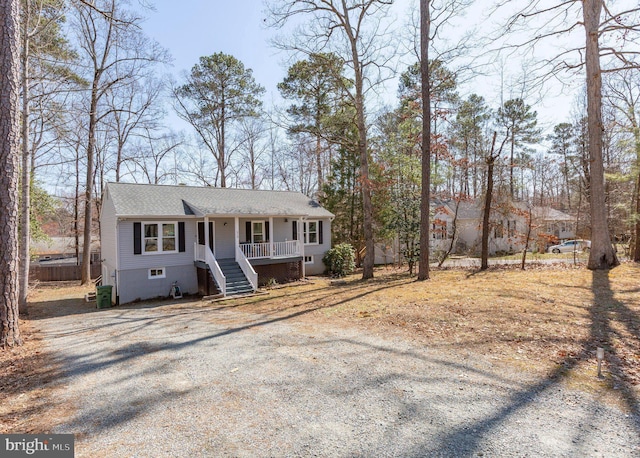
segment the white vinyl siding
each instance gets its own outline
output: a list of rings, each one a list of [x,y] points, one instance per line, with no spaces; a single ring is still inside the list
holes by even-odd
[[[306,221],[306,223],[315,223],[317,237],[314,244],[304,243],[304,253],[305,273],[308,275],[319,275],[324,273],[325,267],[322,259],[325,254],[331,247],[331,219],[323,219]],[[319,243],[319,222],[322,221],[322,229],[323,235],[322,240],[322,244]],[[302,232],[308,237],[309,233],[305,230]],[[303,235],[303,242],[308,239]],[[310,257],[313,262],[308,262]],[[303,230],[305,225],[303,223]]]
[[[158,277],[153,280],[149,279],[149,268],[120,271],[119,279],[119,299],[121,304],[127,303],[138,300],[144,300],[156,298],[165,298],[169,296],[173,282],[177,282],[183,294],[197,294],[198,290],[197,275],[196,267],[194,266],[192,260],[191,265],[169,267],[163,266],[165,278]],[[137,256],[137,258],[152,259],[157,259],[157,257],[141,256]]]
[[[185,224],[185,252],[160,252],[149,255],[134,255],[134,239],[133,220],[126,220],[118,222],[118,230],[119,270],[138,269],[144,269],[146,275],[149,268],[161,266],[167,268],[171,266],[189,266],[193,265],[194,255],[193,249],[194,243],[197,239],[196,226],[192,220],[188,220]],[[142,226],[147,223],[152,222],[142,221]]]
[[[117,227],[117,220],[115,216],[115,209],[112,201],[107,193],[103,202],[102,209],[100,216],[100,232],[101,254],[104,264],[108,265],[110,270],[109,277],[110,277],[117,266],[117,239],[116,235]],[[109,279],[103,278],[103,284],[113,284],[113,279]]]

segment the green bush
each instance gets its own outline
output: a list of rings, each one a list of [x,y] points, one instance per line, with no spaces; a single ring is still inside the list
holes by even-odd
[[[347,243],[343,243],[336,246],[327,252],[323,258],[323,262],[327,269],[328,274],[334,277],[343,277],[352,273],[355,269],[355,252],[352,246]]]

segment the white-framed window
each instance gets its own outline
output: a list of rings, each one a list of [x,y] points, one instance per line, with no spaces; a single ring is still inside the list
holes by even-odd
[[[251,221],[252,233],[252,243],[260,243],[265,242],[268,237],[265,233],[265,221]]]
[[[143,253],[147,254],[152,253],[172,253],[177,252],[177,222],[154,222],[152,223],[143,223]]]
[[[496,239],[500,238],[504,238],[504,225],[503,221],[497,221],[494,227],[494,238]]]
[[[304,256],[304,263],[307,264],[313,264],[314,262],[314,257],[312,256]]]
[[[447,221],[436,219],[432,224],[432,228],[431,232],[432,236],[432,239],[437,240],[443,240],[447,238]]]
[[[508,220],[507,223],[507,233],[509,238],[515,237],[517,228],[516,224],[516,220]]]
[[[304,240],[304,244],[312,245],[319,244],[319,234],[318,236],[319,229],[319,225],[318,221],[305,221],[303,224]]]
[[[160,267],[162,268],[152,268],[148,270],[148,278],[151,279],[155,279],[166,278],[166,272],[164,267]]]

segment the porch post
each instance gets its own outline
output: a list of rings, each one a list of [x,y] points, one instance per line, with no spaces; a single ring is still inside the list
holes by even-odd
[[[302,278],[306,278],[305,256],[304,241],[304,237],[303,218],[299,218],[297,227],[298,235],[298,241],[302,258]]]
[[[273,224],[273,217],[269,217],[269,229],[270,257],[274,257],[274,251],[273,232],[274,229]]]
[[[237,262],[238,261],[237,256],[237,250],[239,246],[239,217],[236,216],[234,219],[234,258]]]

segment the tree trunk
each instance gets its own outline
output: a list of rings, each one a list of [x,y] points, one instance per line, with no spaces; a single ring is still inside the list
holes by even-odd
[[[636,186],[635,201],[635,245],[633,255],[633,262],[640,262],[640,156],[638,159],[638,166]],[[636,144],[636,148],[640,151],[640,144]]]
[[[91,237],[93,209],[93,191],[95,144],[96,140],[97,117],[98,87],[99,76],[96,75],[93,82],[91,97],[90,114],[88,133],[87,160],[85,200],[83,246],[82,255],[81,284],[86,286],[91,280],[91,270],[90,266],[91,258]]]
[[[514,128],[511,134],[510,157],[510,165],[509,169],[510,176],[509,183],[510,195],[511,199],[515,199],[514,193],[515,195],[514,182],[514,160],[515,138],[515,130]]]
[[[494,153],[497,132],[494,132],[493,137],[491,151],[486,161],[488,166],[487,175],[487,183],[483,213],[481,244],[481,270],[486,270],[488,267],[488,245],[490,225],[490,217],[492,197],[494,181],[493,183],[494,164],[497,157]]]
[[[588,128],[590,167],[591,238],[591,249],[587,267],[592,270],[607,269],[617,266],[619,262],[614,251],[609,234],[605,193],[603,149],[602,94],[602,85],[598,37],[602,5],[602,0],[583,0],[583,14],[586,37],[586,44],[585,61],[586,67]]]
[[[457,223],[459,211],[460,204],[461,200],[459,198],[456,203],[452,224],[451,241],[447,250],[439,261],[438,263],[438,267],[442,267],[443,264],[453,251],[455,244],[457,236]]]
[[[532,228],[532,209],[533,208],[529,207],[527,217],[527,231],[525,241],[525,246],[523,252],[521,263],[521,270],[525,270],[526,258],[527,252],[529,245],[531,236]]]
[[[123,150],[124,146],[123,142],[119,140],[118,143],[116,156],[115,177],[115,182],[120,182],[120,171],[122,162]]]
[[[225,158],[226,150],[225,152],[226,144],[226,108],[225,99],[223,95],[221,106],[222,113],[221,117],[220,134],[220,138],[218,144],[219,149],[218,154],[218,165],[221,181],[220,187],[226,188],[226,162]],[[224,93],[224,87],[223,90]]]
[[[357,37],[353,36],[350,24],[347,23],[345,29],[350,41],[355,81],[355,98],[356,120],[358,132],[358,139],[357,146],[360,162],[360,172],[362,192],[363,208],[363,234],[365,241],[365,247],[366,251],[363,261],[363,279],[369,279],[374,277],[375,246],[373,231],[373,212],[371,183],[369,177],[368,153],[364,97],[364,77],[357,46]]]
[[[76,265],[80,265],[79,236],[79,216],[80,194],[80,173],[79,160],[80,162],[79,153],[79,146],[80,145],[76,144],[75,151],[75,182],[74,205],[74,243],[75,249]]]
[[[19,283],[19,310],[21,315],[28,315],[27,299],[28,292],[30,261],[30,210],[31,170],[29,142],[29,83],[28,79],[29,65],[29,43],[28,24],[30,2],[23,2],[22,56],[21,88],[22,92],[22,130],[21,134],[22,140],[22,161],[21,192],[22,196],[20,222],[21,231],[20,238],[20,249],[19,256],[20,260]]]
[[[360,68],[357,66],[356,77],[356,100],[358,135],[358,149],[360,158],[361,180],[363,203],[363,234],[365,241],[366,252],[363,262],[363,279],[373,278],[374,274],[375,248],[373,233],[373,210],[371,193],[371,183],[369,178],[368,155],[365,114],[364,113],[363,86],[363,76]]]
[[[565,184],[566,188],[567,204],[567,208],[571,213],[571,200],[570,185],[568,160],[566,149],[563,149],[564,166]]]
[[[430,26],[430,0],[420,0],[420,35],[421,57],[422,127],[421,190],[420,215],[420,248],[418,280],[426,280],[430,279],[429,266],[430,251],[429,247],[430,219],[430,189],[431,153],[430,149],[431,143],[431,116],[428,55]]]
[[[637,175],[631,206],[631,211],[634,217],[634,233],[632,237],[634,241],[634,249],[632,253],[630,253],[631,259],[635,262],[640,262],[640,129],[635,114],[635,107],[630,105],[629,109],[633,131],[634,139],[634,144],[636,156],[636,163],[635,170]]]
[[[0,3],[0,171],[0,245],[0,348],[22,344],[19,327],[18,266],[19,262],[18,241],[18,189],[20,140],[19,136],[20,128],[19,122],[20,60],[19,0],[6,0]]]
[[[323,182],[322,159],[321,161],[322,155],[322,149],[321,138],[318,134],[316,137],[316,146],[315,157],[316,161],[317,181],[317,197],[320,202],[321,200],[323,189]],[[316,117],[316,124],[319,125],[319,121]]]

